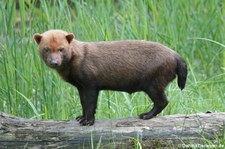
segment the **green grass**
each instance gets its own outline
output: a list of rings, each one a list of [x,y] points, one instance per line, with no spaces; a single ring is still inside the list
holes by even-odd
[[[72,86],[62,81],[55,71],[47,67],[40,59],[36,44],[33,39],[33,34],[37,32],[41,33],[49,29],[62,29],[69,32],[73,32],[78,40],[89,41],[132,39],[141,39],[160,42],[173,49],[183,56],[188,63],[189,71],[186,87],[181,93],[175,81],[168,86],[166,93],[170,101],[169,106],[159,115],[182,114],[186,114],[210,111],[214,112],[225,111],[225,50],[224,46],[225,42],[225,5],[224,1],[218,0],[205,1],[201,0],[190,1],[186,0],[142,0],[138,1],[132,0],[120,0],[116,2],[113,0],[89,0],[80,2],[76,0],[64,1],[41,1],[20,0],[17,6],[15,1],[8,1],[4,0],[0,2],[0,111],[27,118],[46,119],[72,119],[81,113],[81,108],[77,90]],[[120,118],[136,116],[141,113],[147,111],[152,107],[152,103],[144,93],[135,93],[131,95],[121,92],[105,91],[100,93],[98,102],[97,119],[105,119]]]

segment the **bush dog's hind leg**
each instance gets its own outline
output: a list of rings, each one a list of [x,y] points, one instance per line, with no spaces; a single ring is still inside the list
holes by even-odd
[[[76,120],[79,121],[80,125],[85,126],[85,125],[89,125],[90,126],[94,124],[95,120],[95,116],[94,116],[95,114],[97,105],[98,91],[94,89],[86,89],[82,88],[82,90],[80,87],[79,92],[79,94],[81,102],[82,107],[83,115],[77,117]]]
[[[167,106],[168,102],[167,97],[165,95],[163,90],[154,88],[155,87],[149,87],[149,89],[145,91],[149,96],[153,102],[154,104],[153,108],[150,111],[146,113],[144,113],[139,116],[140,118],[145,120],[150,119],[157,115],[158,114]]]

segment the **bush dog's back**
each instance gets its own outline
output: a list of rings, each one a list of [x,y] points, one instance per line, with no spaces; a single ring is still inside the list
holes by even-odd
[[[42,58],[48,66],[56,70],[64,80],[77,87],[82,105],[82,115],[76,118],[81,125],[93,125],[95,120],[95,115],[97,104],[97,98],[100,90],[110,90],[125,91],[129,93],[139,91],[143,91],[147,93],[154,103],[154,107],[149,111],[140,115],[140,119],[149,119],[155,116],[163,110],[168,103],[167,97],[165,96],[164,91],[165,87],[178,75],[178,85],[182,90],[185,86],[187,74],[187,66],[185,62],[177,53],[166,47],[158,43],[138,40],[130,40],[106,42],[83,42],[75,40],[73,35],[61,30],[50,30],[41,34],[35,34],[34,38],[39,46],[39,51]]]

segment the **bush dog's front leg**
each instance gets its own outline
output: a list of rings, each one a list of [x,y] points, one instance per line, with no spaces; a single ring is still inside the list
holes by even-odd
[[[97,105],[98,91],[95,89],[83,88],[78,90],[79,92],[80,99],[82,107],[82,112],[83,112],[81,116],[79,116],[76,118],[82,126],[88,125],[90,126],[94,124],[95,120],[95,114]]]
[[[84,120],[85,118],[85,112],[83,106],[84,108],[84,103],[85,99],[84,98],[83,89],[79,87],[78,89],[80,100],[82,107],[82,115],[77,116],[76,119],[79,123],[80,122]]]

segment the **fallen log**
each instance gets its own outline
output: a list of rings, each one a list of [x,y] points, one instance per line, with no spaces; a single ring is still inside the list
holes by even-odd
[[[135,146],[142,146],[142,148],[146,148],[167,147],[174,148],[178,147],[182,148],[186,144],[204,144],[206,140],[214,141],[219,138],[224,138],[225,130],[225,112],[221,113],[203,113],[187,115],[175,115],[161,116],[148,120],[141,120],[137,118],[118,119],[110,120],[97,120],[94,126],[79,126],[78,122],[71,120],[60,120],[62,121],[49,120],[43,121],[21,118],[9,115],[5,113],[0,113],[0,148],[86,148],[84,147],[91,148],[132,148]]]

